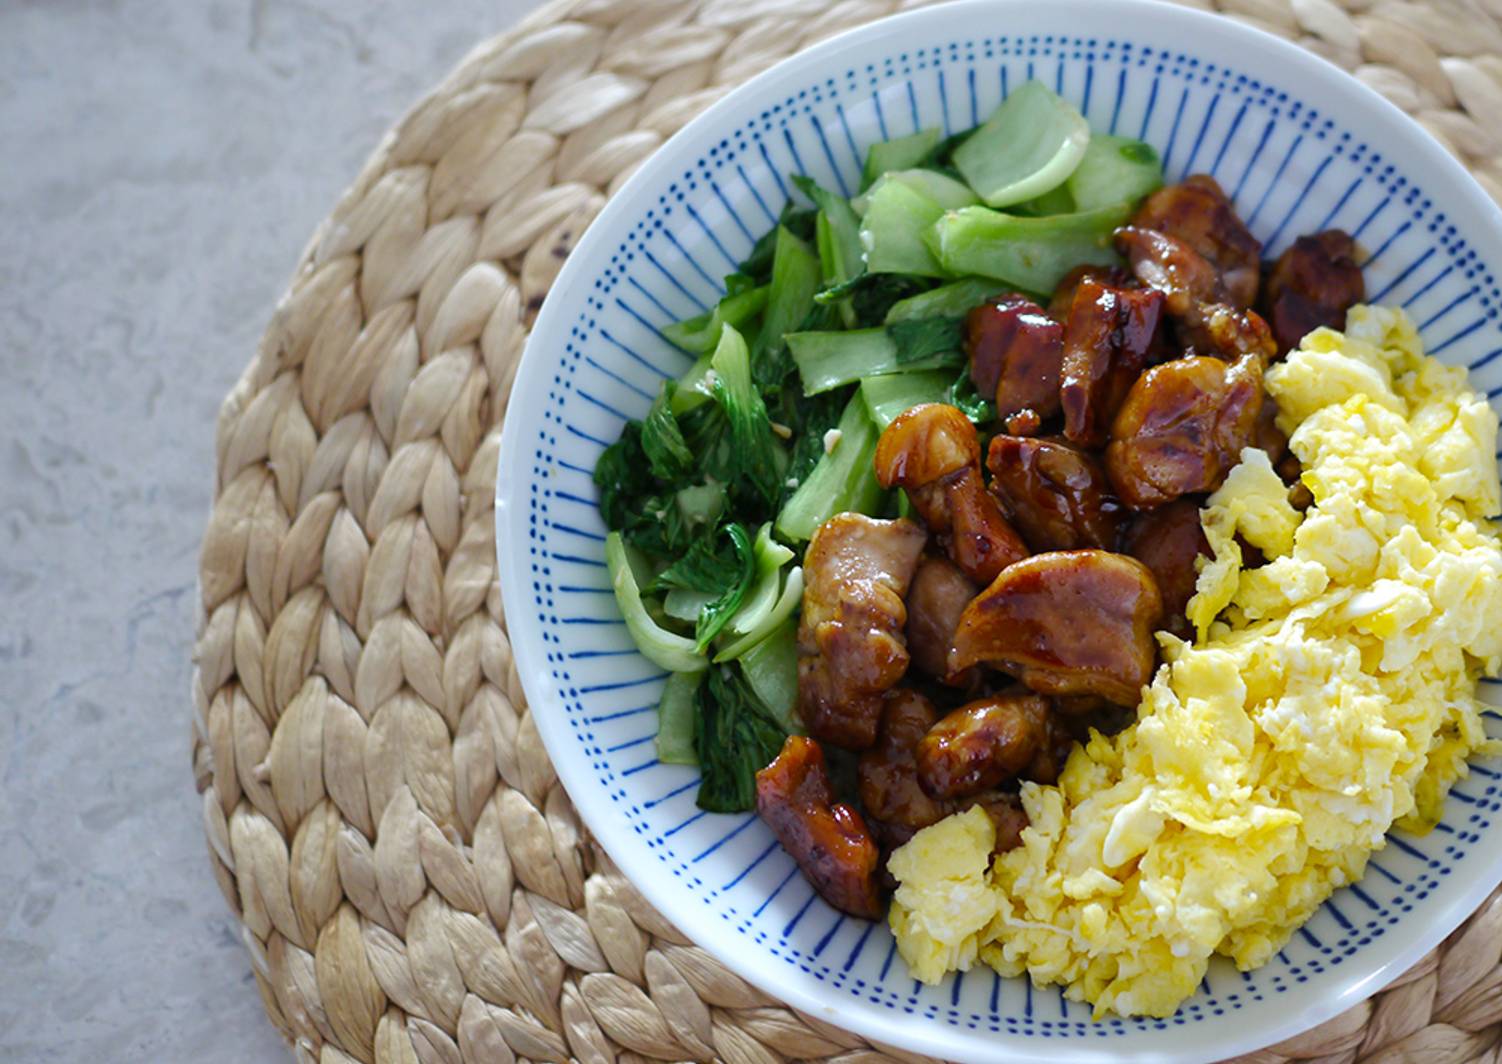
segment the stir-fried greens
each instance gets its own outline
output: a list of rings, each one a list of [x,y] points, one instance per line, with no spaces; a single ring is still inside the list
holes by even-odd
[[[952,137],[930,130],[871,146],[858,195],[847,200],[800,174],[792,178],[800,194],[725,283],[725,294],[710,312],[665,328],[663,337],[697,360],[680,379],[666,382],[643,421],[629,422],[595,467],[610,574],[629,631],[644,655],[671,673],[661,701],[657,750],[662,761],[700,765],[699,805],[718,812],[754,808],[756,776],[798,724],[795,629],[805,579],[798,564],[808,539],[833,515],[847,511],[889,517],[907,511],[907,497],[881,488],[872,468],[878,437],[899,414],[920,403],[947,402],[981,425],[996,418],[994,402],[976,389],[964,355],[965,315],[989,296],[1014,291],[1044,299],[1075,266],[1120,264],[1111,239],[1141,197],[1163,183],[1156,153],[1145,143],[1091,134],[1082,115],[1035,81],[1017,89],[983,125]]]

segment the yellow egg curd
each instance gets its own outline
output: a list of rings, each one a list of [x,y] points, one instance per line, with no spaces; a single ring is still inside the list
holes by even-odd
[[[1345,333],[1320,328],[1265,376],[1314,504],[1300,514],[1262,451],[1249,449],[1201,514],[1215,556],[1204,563],[1188,613],[1199,634],[1192,645],[1160,633],[1164,662],[1142,696],[1136,722],[1115,736],[1095,735],[1074,750],[1056,787],[1025,783],[1021,795],[1031,823],[1019,847],[993,860],[991,822],[976,808],[921,831],[889,861],[898,888],[889,915],[900,951],[917,978],[931,982],[980,958],[1002,973],[1065,986],[1069,997],[1121,1015],[1167,1016],[1197,988],[1214,953],[1229,956],[1243,971],[1264,963],[1335,889],[1358,878],[1392,826],[1424,832],[1439,819],[1444,797],[1471,755],[1502,753],[1483,733],[1476,679],[1497,672],[1502,654],[1502,540],[1490,519],[1500,513],[1496,416],[1460,370],[1424,356],[1413,322],[1398,309],[1355,307]],[[1245,569],[1237,536],[1265,554],[1265,565]]]

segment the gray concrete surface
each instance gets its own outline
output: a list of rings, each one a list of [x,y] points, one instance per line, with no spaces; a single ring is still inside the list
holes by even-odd
[[[385,128],[479,39],[515,21],[536,0],[305,0],[0,0],[0,1061],[284,1061],[288,1054],[262,1012],[236,928],[209,873],[188,760],[188,692],[197,546],[210,500],[213,421],[219,401],[240,372],[308,234],[329,209]]]

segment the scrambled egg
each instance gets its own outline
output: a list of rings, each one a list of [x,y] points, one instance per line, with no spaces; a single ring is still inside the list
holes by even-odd
[[[1351,310],[1347,332],[1319,329],[1265,376],[1315,504],[1300,515],[1263,452],[1250,448],[1202,513],[1214,557],[1204,564],[1188,612],[1199,633],[1193,645],[1160,633],[1164,659],[1128,730],[1076,747],[1056,787],[1025,783],[1021,796],[1031,822],[1019,847],[992,860],[990,826],[978,808],[921,831],[892,857],[889,868],[900,883],[889,915],[900,951],[917,977],[929,982],[981,959],[1003,973],[1061,985],[1101,1013],[1168,1015],[1198,986],[1213,953],[1228,955],[1244,970],[1263,964],[1336,888],[1359,877],[1393,825],[1426,831],[1470,755],[1502,753],[1483,733],[1475,681],[1502,665],[1502,539],[1488,519],[1502,511],[1496,462],[1497,418],[1459,370],[1424,357],[1412,322],[1399,310],[1362,306]],[[1264,553],[1266,564],[1246,570],[1237,536]]]

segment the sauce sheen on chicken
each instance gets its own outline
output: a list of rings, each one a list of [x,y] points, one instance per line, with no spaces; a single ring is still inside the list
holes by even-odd
[[[989,583],[1005,566],[1027,555],[1027,546],[1003,516],[995,498],[986,489],[980,466],[980,445],[974,425],[958,408],[937,402],[914,406],[892,421],[879,437],[875,457],[875,475],[882,488],[902,487],[929,531],[937,536],[956,565],[978,583]]]
[[[956,634],[952,663],[960,668],[985,661],[1014,674],[1030,689],[1047,695],[1098,695],[1116,704],[1133,705],[1152,674],[1156,656],[1152,634],[1161,620],[1162,600],[1151,572],[1138,560],[1108,551],[1080,550],[1039,554],[1010,566],[965,611]]]
[[[1094,448],[1104,443],[1112,418],[1146,364],[1157,333],[1163,297],[1155,291],[1112,287],[1087,279],[1078,285],[1064,331],[1063,354],[1060,383],[1060,401],[1064,416],[1064,434],[1072,443]]]
[[[853,806],[835,801],[822,750],[815,741],[801,736],[789,736],[777,758],[755,776],[757,811],[820,894],[837,909],[868,920],[881,917],[882,901],[877,881],[878,848],[860,813]]]
[[[909,657],[903,634],[907,616],[904,599],[927,537],[921,527],[904,519],[886,521],[844,512],[824,523],[811,540],[804,560],[805,588],[798,637],[798,710],[811,736],[856,751],[875,742],[884,692],[896,684],[907,671]]]
[[[1025,769],[1044,746],[1048,737],[1047,722],[1050,710],[1047,700],[1031,693],[1011,693],[982,698],[955,709],[933,726],[918,744],[915,753],[918,782],[926,793],[937,799],[960,799],[991,789]]]
[[[1055,415],[1059,409],[1059,386],[1063,352],[1063,329],[1042,308],[1024,296],[1012,295],[985,302],[967,314],[965,329],[965,344],[972,379],[978,393],[994,400],[998,418],[1006,419],[1028,410],[1041,421]]]
[[[1261,356],[1249,353],[1231,364],[1211,357],[1191,356],[1149,368],[1134,384],[1114,421],[1105,455],[1107,473],[1118,497],[1133,510],[1151,509],[1188,493],[1209,492],[1217,489],[1255,434],[1263,401]]]
[[[1179,184],[1166,186],[1148,195],[1133,217],[1132,227],[1156,231],[1178,241],[1205,259],[1217,276],[1218,301],[1239,309],[1249,308],[1255,303],[1260,282],[1261,244],[1246,227],[1217,181],[1208,175],[1198,174],[1186,178]]]
[[[993,438],[988,449],[987,465],[992,473],[991,490],[1001,502],[1003,511],[1035,551],[1069,550],[1088,547],[1114,549],[1124,511],[1114,495],[1103,467],[1090,453],[1061,439],[1025,438],[1002,434]]]

